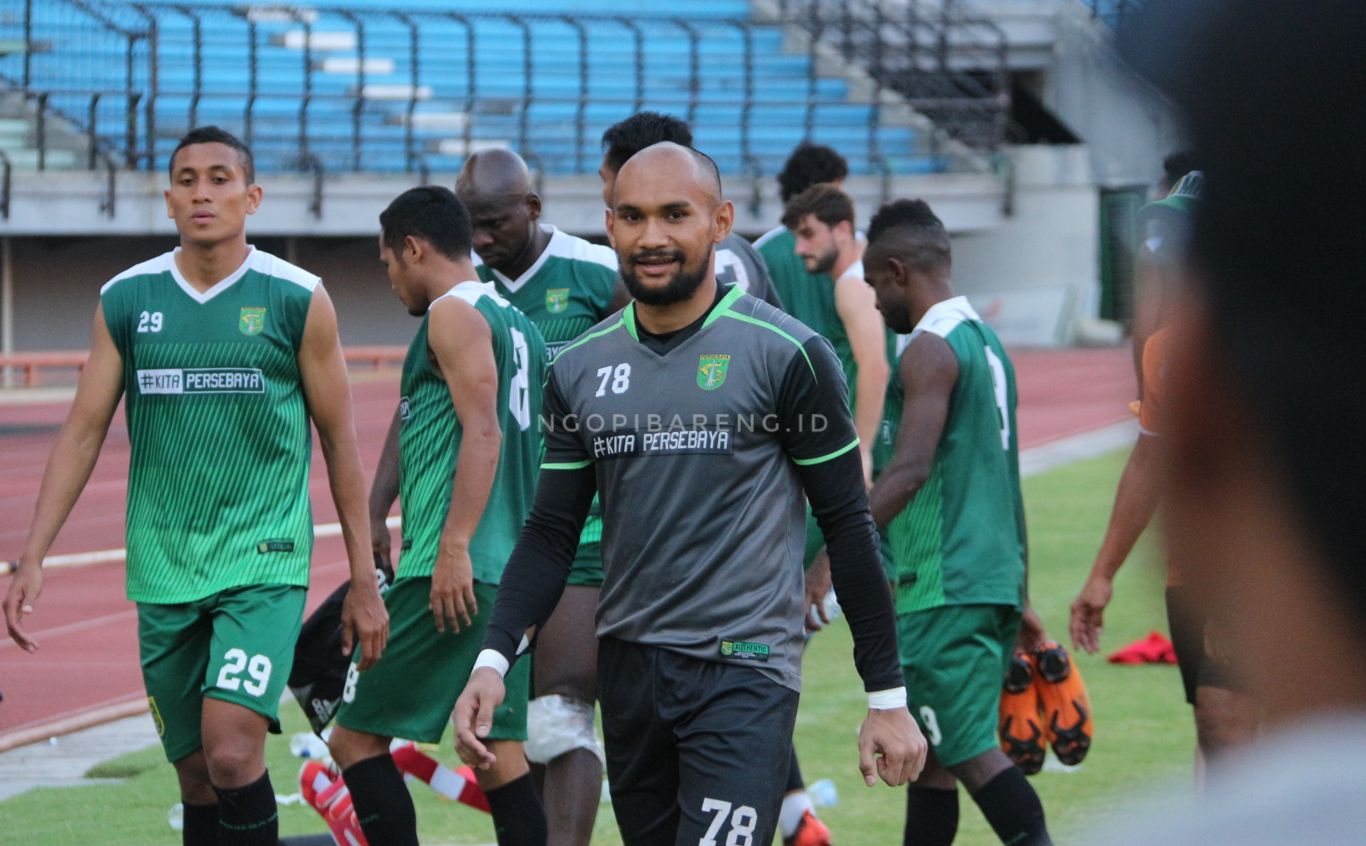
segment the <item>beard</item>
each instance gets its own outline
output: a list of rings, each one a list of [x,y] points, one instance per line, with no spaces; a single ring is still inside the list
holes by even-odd
[[[833,268],[838,258],[838,250],[833,248],[827,252],[811,258],[815,263],[808,268],[808,272],[814,274],[828,274]]]
[[[635,300],[649,306],[666,306],[685,301],[695,293],[705,279],[714,259],[714,246],[708,249],[702,261],[692,268],[684,264],[684,254],[680,251],[660,251],[639,253],[631,257],[630,261],[624,264],[621,274],[628,291]],[[681,268],[663,288],[652,288],[643,283],[633,270],[635,264],[642,259],[654,259],[668,258],[679,262]]]

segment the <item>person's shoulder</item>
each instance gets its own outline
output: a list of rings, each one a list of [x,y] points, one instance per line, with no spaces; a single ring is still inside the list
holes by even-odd
[[[609,247],[593,243],[583,238],[556,229],[547,248],[551,256],[583,264],[593,269],[607,271],[615,275],[618,268],[617,254]]]
[[[100,291],[102,295],[133,281],[162,275],[171,271],[174,259],[174,251],[169,251],[153,258],[135,265],[114,276],[102,285]]]
[[[561,360],[572,361],[578,357],[591,352],[595,345],[607,342],[619,332],[624,334],[628,332],[624,308],[611,314],[572,340],[557,353],[552,364],[558,364]]]
[[[759,338],[779,348],[802,347],[813,337],[818,337],[816,332],[785,312],[751,295],[743,294],[728,305],[728,315],[749,325]]]
[[[250,269],[272,280],[276,280],[296,287],[311,294],[321,282],[320,277],[272,254],[259,249],[253,249],[248,261]]]
[[[756,249],[762,251],[766,245],[772,244],[788,234],[789,230],[783,226],[778,226],[758,238],[753,245]]]

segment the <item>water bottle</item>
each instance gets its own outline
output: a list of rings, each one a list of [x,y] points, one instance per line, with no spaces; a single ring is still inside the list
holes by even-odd
[[[292,735],[289,748],[293,756],[306,759],[319,759],[325,757],[328,753],[328,746],[312,732],[302,732]]]
[[[807,786],[806,790],[814,807],[830,807],[838,804],[838,793],[835,784],[829,779],[821,779]]]

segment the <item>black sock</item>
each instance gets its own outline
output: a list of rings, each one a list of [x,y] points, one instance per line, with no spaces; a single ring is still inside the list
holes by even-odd
[[[218,835],[218,804],[194,804],[182,802],[182,842],[183,846],[216,846]]]
[[[548,835],[548,829],[543,807],[534,791],[529,773],[493,790],[485,791],[490,807],[499,846],[544,846]]]
[[[1021,770],[1015,766],[1009,766],[971,796],[1001,841],[1008,846],[1051,846],[1052,842],[1047,832],[1043,807],[1036,793]]]
[[[377,846],[418,846],[415,811],[409,791],[391,756],[386,753],[357,762],[342,772],[343,778],[350,792],[355,813],[368,842]]]
[[[218,797],[218,834],[217,843],[221,846],[278,846],[278,813],[273,788],[267,771],[257,781],[239,788],[227,789],[214,786],[214,790]]]
[[[913,785],[907,789],[907,809],[903,840],[904,846],[948,846],[955,840],[959,817],[959,805],[957,789],[920,788]]]
[[[804,790],[805,786],[794,745],[791,751],[788,778],[785,793]]]

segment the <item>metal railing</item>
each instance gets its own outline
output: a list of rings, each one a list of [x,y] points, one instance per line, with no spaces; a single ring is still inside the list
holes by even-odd
[[[778,0],[780,18],[801,21],[813,38],[813,68],[817,42],[838,51],[844,61],[862,66],[879,87],[896,91],[906,104],[930,118],[944,133],[984,153],[996,151],[1007,139],[1010,109],[1010,82],[1008,70],[1008,43],[1004,31],[990,18],[970,14],[947,0],[938,4],[900,0]]]
[[[0,58],[0,80],[31,95],[38,124],[54,120],[84,136],[88,168],[112,161],[136,170],[160,168],[178,136],[195,124],[212,121],[240,134],[255,148],[261,170],[306,168],[314,174],[379,170],[419,172],[451,167],[482,145],[510,146],[551,172],[588,173],[596,169],[604,126],[644,107],[679,113],[693,124],[701,145],[715,144],[726,171],[754,176],[774,170],[796,140],[830,134],[858,171],[880,174],[942,167],[934,134],[915,130],[888,104],[888,90],[950,127],[986,125],[969,143],[990,150],[1000,143],[1007,101],[1003,81],[962,72],[953,65],[968,49],[997,50],[977,21],[897,12],[873,0],[787,0],[782,20],[770,24],[736,19],[520,13],[467,13],[337,7],[252,7],[146,2],[103,4],[89,0],[25,0],[23,33],[53,44],[49,52],[14,63]],[[868,69],[872,92],[849,95],[843,76],[821,59],[827,47]],[[798,27],[810,36],[805,66],[775,46],[785,31]],[[110,87],[108,67],[118,67],[121,79]],[[40,151],[50,133],[39,128]]]

